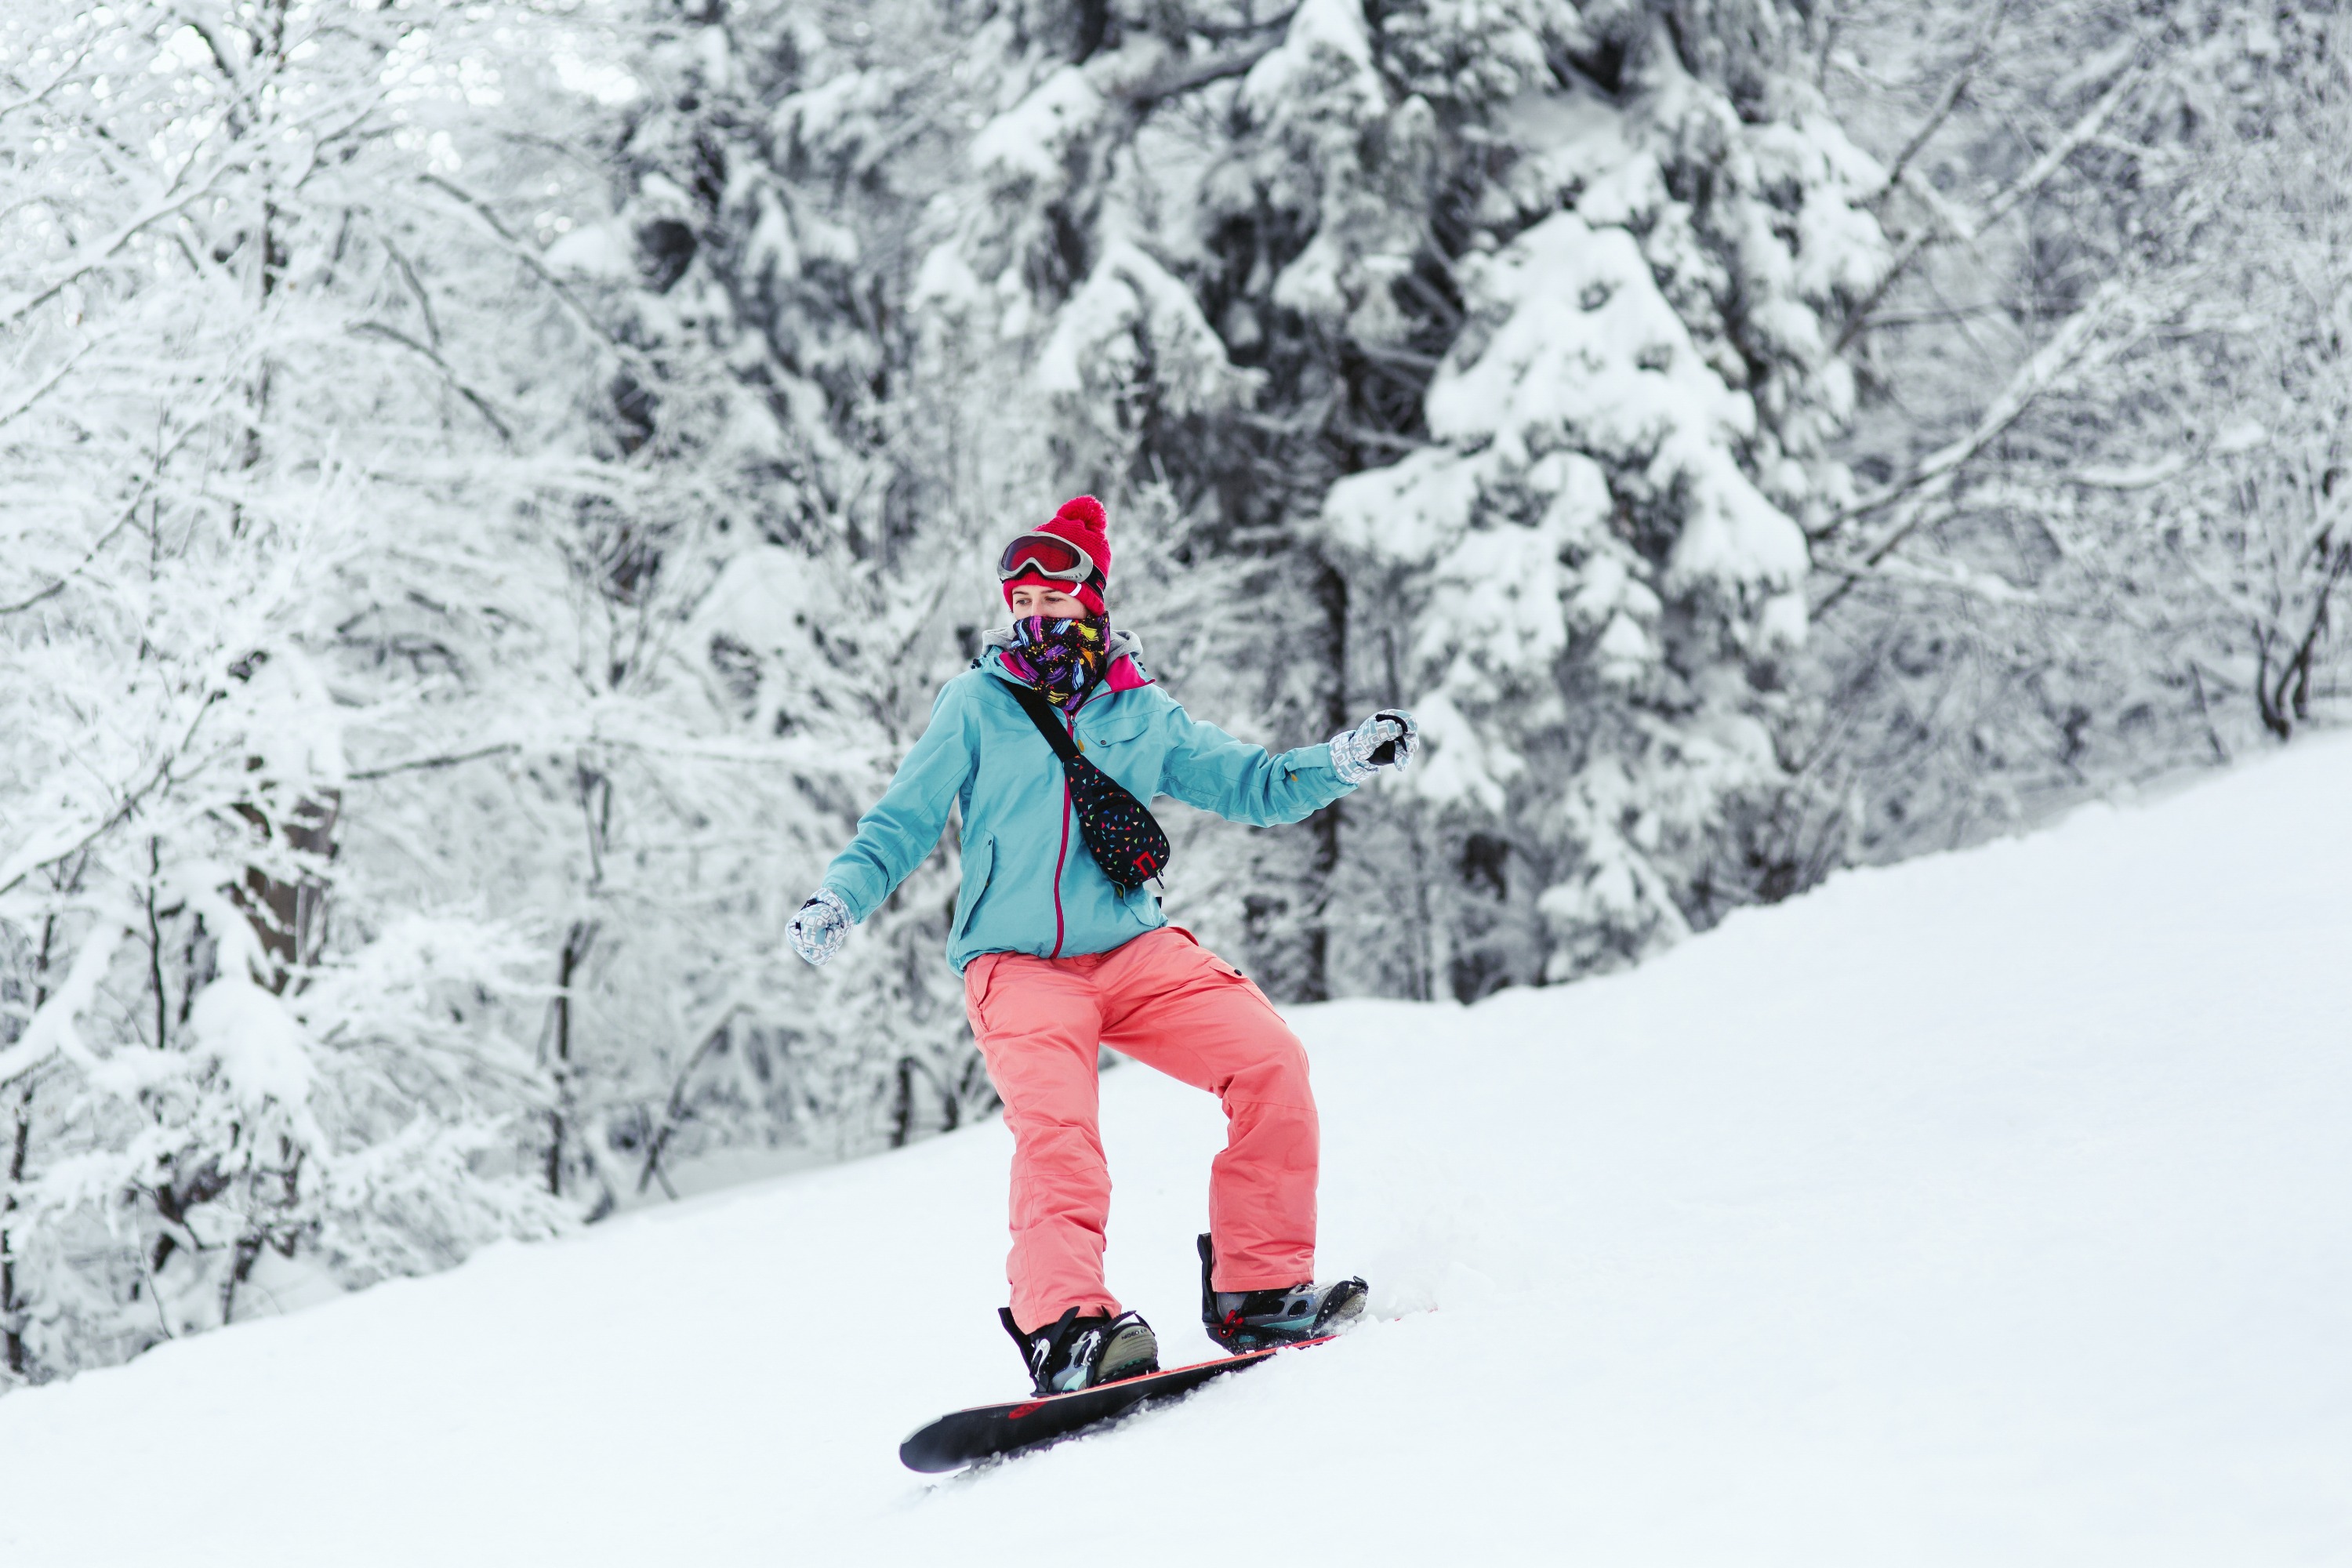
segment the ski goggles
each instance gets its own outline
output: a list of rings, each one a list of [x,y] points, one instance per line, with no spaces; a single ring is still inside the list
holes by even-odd
[[[1100,579],[1097,565],[1088,552],[1057,535],[1030,532],[1017,537],[1007,545],[999,561],[999,581],[1010,581],[1018,576],[1034,575],[1051,581],[1083,584]]]

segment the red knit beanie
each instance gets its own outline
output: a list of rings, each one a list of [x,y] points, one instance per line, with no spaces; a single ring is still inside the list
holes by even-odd
[[[1087,552],[1102,576],[1101,586],[1092,583],[1076,585],[1047,578],[1033,572],[1021,574],[1001,584],[1009,608],[1014,588],[1026,582],[1066,592],[1080,600],[1093,616],[1102,616],[1106,612],[1102,588],[1107,587],[1111,562],[1107,514],[1100,501],[1091,495],[1081,495],[1064,503],[1051,521],[1030,531],[1059,537]]]

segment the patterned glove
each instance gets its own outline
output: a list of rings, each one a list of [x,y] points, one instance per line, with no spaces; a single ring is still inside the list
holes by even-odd
[[[1401,769],[1408,764],[1418,736],[1418,726],[1410,714],[1399,710],[1381,710],[1352,731],[1335,735],[1328,743],[1333,768],[1344,784],[1354,785],[1370,777],[1376,767],[1393,764]]]
[[[853,922],[849,909],[832,889],[822,887],[807,900],[786,928],[786,938],[794,951],[812,966],[823,966],[842,949]]]

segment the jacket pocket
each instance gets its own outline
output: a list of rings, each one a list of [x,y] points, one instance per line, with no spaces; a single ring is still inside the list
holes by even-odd
[[[1142,737],[1151,726],[1152,715],[1139,707],[1134,712],[1114,711],[1095,721],[1082,725],[1082,731],[1077,738],[1090,746],[1123,743]]]
[[[974,845],[966,845],[962,860],[959,895],[953,921],[952,937],[959,940],[966,934],[992,877],[994,842],[992,837],[983,837]]]
[[[1154,714],[1139,702],[1114,703],[1108,711],[1080,725],[1082,756],[1125,790],[1148,812],[1150,802],[1163,792],[1164,737],[1156,728]]]

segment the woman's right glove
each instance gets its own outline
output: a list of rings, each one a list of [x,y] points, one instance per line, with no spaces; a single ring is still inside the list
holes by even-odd
[[[1392,764],[1402,769],[1408,764],[1418,737],[1418,726],[1408,712],[1398,710],[1382,710],[1352,731],[1335,735],[1328,743],[1332,766],[1343,783],[1355,786],[1370,777],[1376,767]]]
[[[786,938],[796,953],[813,966],[822,966],[841,951],[854,921],[844,900],[830,888],[822,887],[806,901],[786,927]]]

